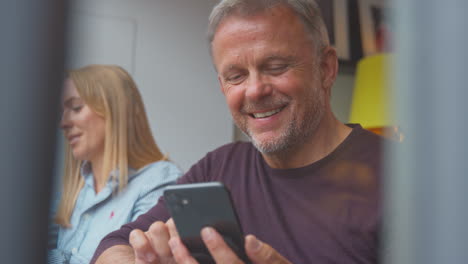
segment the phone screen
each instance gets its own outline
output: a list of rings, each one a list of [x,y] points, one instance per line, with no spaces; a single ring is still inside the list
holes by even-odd
[[[206,183],[187,184],[168,186],[164,192],[164,197],[166,205],[170,212],[174,221],[178,232],[184,244],[199,263],[215,263],[201,238],[200,233],[202,228],[208,226],[215,228],[223,237],[225,241],[237,255],[241,259],[249,263],[244,250],[244,237],[227,188],[222,183],[216,182],[208,182]]]

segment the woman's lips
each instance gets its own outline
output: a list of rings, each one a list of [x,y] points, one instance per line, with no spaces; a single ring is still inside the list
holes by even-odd
[[[79,139],[80,135],[74,135],[69,137],[68,138],[69,144],[72,145],[77,143]]]

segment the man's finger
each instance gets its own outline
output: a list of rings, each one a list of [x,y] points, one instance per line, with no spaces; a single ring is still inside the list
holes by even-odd
[[[172,253],[176,262],[176,263],[193,264],[198,264],[198,262],[193,258],[188,250],[183,244],[180,238],[181,237],[176,236],[170,238],[169,242],[170,248],[171,246]]]
[[[169,232],[168,228],[164,222],[158,221],[150,226],[149,230],[145,233],[149,240],[160,261],[164,263],[164,259],[168,258],[172,258],[172,253],[169,246],[168,242],[170,238]]]
[[[177,237],[179,236],[174,222],[172,218],[170,218],[166,223],[167,226],[169,230],[170,237]]]
[[[152,263],[157,263],[157,256],[152,247],[150,242],[145,234],[141,230],[135,229],[130,233],[129,240],[130,243],[133,248],[135,255],[135,264]]]
[[[221,235],[218,234],[213,228],[209,227],[204,227],[201,232],[202,238],[209,251],[216,262],[217,263],[232,263],[234,264],[239,263],[243,263],[238,257],[232,250],[225,242]]]
[[[245,245],[247,255],[252,262],[258,264],[292,264],[270,246],[267,244],[262,242],[252,235],[247,235]]]

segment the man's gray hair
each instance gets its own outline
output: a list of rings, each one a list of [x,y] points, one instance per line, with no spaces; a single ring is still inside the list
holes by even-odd
[[[209,17],[208,38],[211,51],[211,45],[217,28],[223,19],[232,14],[243,16],[249,16],[266,10],[278,5],[285,5],[291,8],[302,21],[312,40],[315,46],[316,52],[320,52],[325,47],[329,46],[329,39],[326,27],[323,21],[321,12],[319,7],[315,0],[221,0],[213,9]]]

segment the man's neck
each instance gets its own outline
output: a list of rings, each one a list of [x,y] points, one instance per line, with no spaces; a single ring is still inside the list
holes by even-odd
[[[341,144],[351,132],[352,128],[345,125],[336,119],[332,113],[324,117],[313,134],[307,139],[296,146],[290,148],[279,153],[269,154],[262,154],[262,155],[269,166],[273,168],[282,169],[297,168],[306,166],[315,162],[327,156]]]

